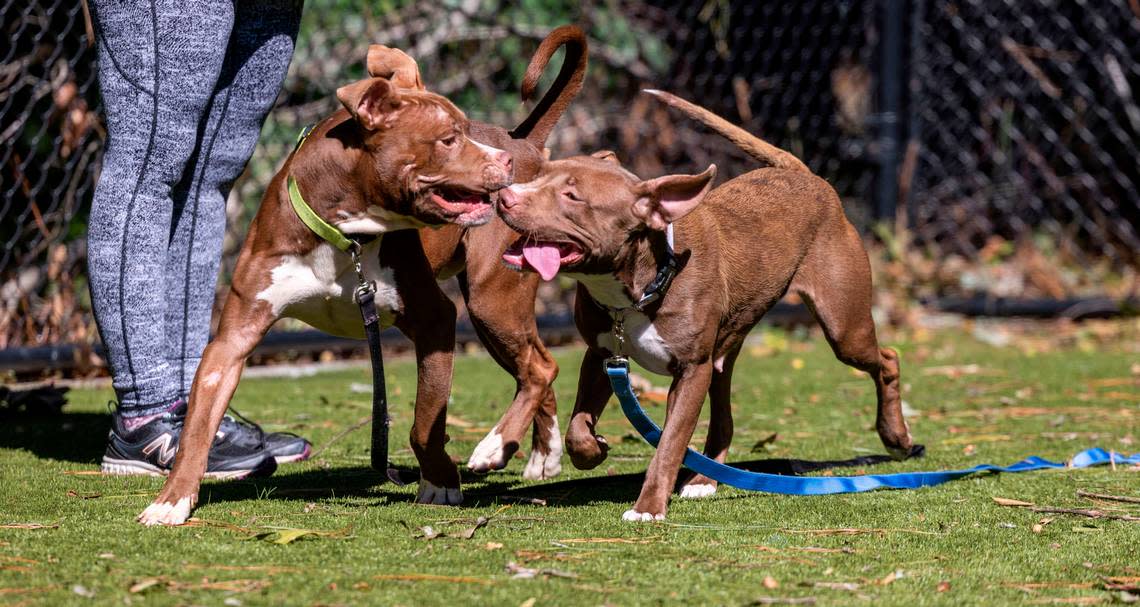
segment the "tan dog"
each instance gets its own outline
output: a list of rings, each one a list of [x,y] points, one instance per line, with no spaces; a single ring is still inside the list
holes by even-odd
[[[268,188],[241,251],[216,337],[208,344],[191,389],[188,411],[173,469],[155,502],[138,517],[145,525],[184,523],[196,502],[211,443],[238,382],[246,358],[277,318],[291,317],[338,336],[363,337],[363,326],[352,296],[357,278],[349,256],[316,235],[299,219],[287,192],[287,178],[295,178],[298,189],[316,214],[348,236],[375,236],[362,249],[363,275],[376,287],[375,301],[384,326],[395,324],[414,342],[419,368],[411,446],[422,471],[417,501],[429,503],[458,503],[461,499],[458,471],[444,450],[446,409],[451,384],[455,307],[434,281],[416,232],[405,228],[452,223],[470,226],[484,224],[492,218],[491,193],[509,184],[512,160],[507,152],[470,140],[468,118],[446,98],[428,92],[398,88],[385,78],[371,78],[340,88],[336,95],[345,108],[321,122],[291,155]],[[381,243],[394,246],[399,254],[379,256]]]
[[[878,345],[871,315],[871,274],[867,256],[833,189],[795,158],[700,108],[664,93],[656,94],[713,127],[754,157],[774,167],[752,171],[711,189],[715,165],[698,175],[670,175],[644,181],[620,167],[612,152],[551,162],[540,177],[528,184],[512,186],[499,192],[499,212],[506,223],[524,235],[502,258],[512,268],[534,270],[548,279],[561,270],[579,281],[575,320],[589,347],[582,364],[573,416],[566,437],[567,450],[577,468],[595,468],[606,456],[606,441],[595,433],[596,423],[612,392],[602,362],[619,348],[613,329],[620,318],[626,336],[622,352],[650,371],[672,376],[664,431],[636,504],[622,516],[627,520],[662,520],[706,393],[711,399],[711,420],[704,453],[723,463],[732,437],[730,390],[732,368],[745,337],[765,312],[789,291],[799,294],[814,314],[839,360],[871,375],[878,397],[877,430],[884,444],[896,457],[906,457],[912,442],[900,408],[898,359],[894,351]],[[670,229],[680,270],[665,295],[642,312],[633,308],[666,259]],[[715,481],[697,475],[680,488],[682,497],[701,497],[715,493]]]
[[[468,460],[468,469],[482,473],[507,467],[533,420],[532,451],[523,472],[524,479],[551,479],[561,471],[562,442],[556,415],[556,403],[551,385],[557,375],[558,367],[537,334],[533,305],[539,281],[535,275],[514,273],[501,265],[498,258],[519,235],[497,219],[475,230],[457,226],[420,230],[421,241],[437,278],[443,279],[457,274],[473,326],[496,361],[516,378],[517,391],[512,403],[486,437],[477,446]],[[539,79],[556,50],[566,48],[566,55],[556,80],[527,119],[510,132],[498,126],[472,121],[470,131],[472,140],[510,152],[514,164],[513,181],[523,184],[536,176],[545,162],[544,144],[559,118],[581,88],[587,64],[586,35],[575,26],[562,26],[552,31],[542,42],[528,65],[521,90],[524,100],[534,95]],[[423,80],[416,62],[402,51],[375,44],[368,51],[368,72],[374,76],[390,76],[403,87],[423,89]],[[385,243],[381,255],[400,254]]]

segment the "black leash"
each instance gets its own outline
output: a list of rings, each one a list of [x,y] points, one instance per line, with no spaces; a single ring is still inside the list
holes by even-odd
[[[373,469],[386,473],[388,469],[388,433],[389,425],[388,410],[380,334],[380,323],[374,300],[374,292],[370,290],[363,293],[357,292],[357,303],[360,309],[371,360],[373,389],[372,404],[371,465]]]
[[[354,293],[354,299],[359,306],[371,360],[373,390],[372,403],[371,466],[374,470],[384,473],[388,479],[400,485],[404,484],[395,470],[389,466],[388,455],[389,415],[382,353],[380,320],[375,304],[375,286],[364,278],[360,260],[361,245],[353,239],[354,246],[349,250],[358,278],[358,285]]]

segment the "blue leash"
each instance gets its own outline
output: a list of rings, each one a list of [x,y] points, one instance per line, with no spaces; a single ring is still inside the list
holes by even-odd
[[[903,473],[841,477],[812,477],[790,476],[747,471],[722,464],[690,448],[682,463],[689,469],[719,482],[743,489],[790,495],[817,495],[862,492],[880,488],[909,489],[937,485],[979,472],[1023,472],[1042,469],[1081,468],[1112,463],[1121,464],[1140,464],[1140,453],[1128,456],[1095,448],[1077,453],[1069,463],[1054,462],[1033,456],[1007,467],[985,464],[962,470]],[[661,430],[648,416],[642,408],[630,384],[628,360],[623,357],[612,357],[605,362],[605,370],[625,415],[647,442],[656,447],[661,437]]]

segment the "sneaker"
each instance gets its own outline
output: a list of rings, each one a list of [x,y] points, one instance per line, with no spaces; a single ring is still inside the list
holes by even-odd
[[[229,409],[241,420],[239,421],[228,415],[224,417],[220,428],[222,432],[235,434],[241,442],[250,446],[259,445],[273,455],[277,464],[282,464],[306,460],[312,454],[312,444],[304,438],[292,433],[284,432],[267,433],[257,424],[247,418],[235,409]]]
[[[119,418],[115,416],[109,436],[108,445],[102,461],[102,470],[105,474],[165,476],[169,473],[175,458],[184,421],[185,404],[129,432],[125,430]],[[238,479],[254,476],[269,476],[277,469],[276,460],[267,450],[259,446],[252,446],[238,434],[219,431],[210,449],[205,476],[209,478],[228,479]]]

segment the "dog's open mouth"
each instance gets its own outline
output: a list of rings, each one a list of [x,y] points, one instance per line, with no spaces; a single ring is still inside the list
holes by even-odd
[[[431,193],[431,200],[458,223],[466,223],[472,220],[478,220],[490,216],[492,209],[490,194],[467,191],[445,190],[436,190]]]
[[[535,241],[524,236],[507,248],[502,257],[503,263],[508,267],[517,271],[532,270],[536,272],[546,281],[552,280],[562,266],[572,264],[581,260],[584,255],[581,247],[573,243],[565,242]]]

